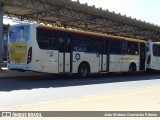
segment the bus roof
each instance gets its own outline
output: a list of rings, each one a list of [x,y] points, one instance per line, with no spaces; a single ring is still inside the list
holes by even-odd
[[[160,45],[160,42],[153,42],[153,44],[157,44]]]

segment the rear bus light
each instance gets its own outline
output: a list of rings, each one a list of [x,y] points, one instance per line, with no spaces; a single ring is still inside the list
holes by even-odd
[[[28,51],[27,62],[27,64],[31,63],[32,59],[32,47],[30,47]]]

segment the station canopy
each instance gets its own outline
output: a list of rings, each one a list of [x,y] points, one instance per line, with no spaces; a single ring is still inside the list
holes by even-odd
[[[127,37],[139,39],[156,41],[160,41],[160,27],[156,25],[148,23],[144,21],[130,18],[132,17],[123,16],[120,14],[115,14],[114,12],[110,12],[107,10],[102,10],[102,8],[95,8],[95,6],[88,6],[86,2],[86,4],[82,4],[78,1],[75,2],[70,0],[0,0],[0,4],[4,5],[4,15],[11,18],[17,18],[21,20],[36,21],[34,22],[47,24],[55,26],[69,28],[83,30],[92,32],[96,32],[106,34],[118,36],[122,36]]]

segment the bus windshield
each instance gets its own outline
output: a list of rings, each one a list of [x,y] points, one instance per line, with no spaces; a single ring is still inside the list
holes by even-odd
[[[24,25],[22,26],[16,26],[10,27],[9,32],[9,43],[20,42],[27,42],[29,39],[29,33],[30,29],[29,25]]]

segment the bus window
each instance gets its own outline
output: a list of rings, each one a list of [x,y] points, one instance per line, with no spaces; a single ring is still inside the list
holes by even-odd
[[[40,48],[40,49],[51,50],[56,50],[57,48],[57,44],[56,37],[54,33],[54,31],[41,28],[37,28],[37,41]]]
[[[138,43],[136,42],[128,41],[127,54],[136,55],[138,55]]]
[[[59,44],[59,52],[71,52],[71,39],[69,37],[65,36],[61,36],[58,38]]]
[[[110,50],[112,54],[125,54],[126,52],[126,41],[121,40],[117,40],[113,39],[111,40],[110,41]]]
[[[64,38],[63,37],[59,37],[58,39],[59,47],[59,52],[64,52]]]
[[[69,37],[65,36],[65,38],[64,38],[66,42],[65,51],[67,52],[71,52],[71,39]]]
[[[153,55],[156,56],[160,56],[160,45],[157,45],[153,44]]]
[[[102,39],[98,41],[98,50],[100,54],[107,54],[107,50],[108,52],[107,47],[108,46],[107,43],[109,41],[104,40],[106,39]]]
[[[89,52],[98,52],[98,43],[97,39],[96,39],[92,37],[88,37],[86,41],[86,51]]]
[[[74,41],[74,50],[76,51],[85,52],[86,50],[86,45],[85,40],[77,39],[75,40]]]

